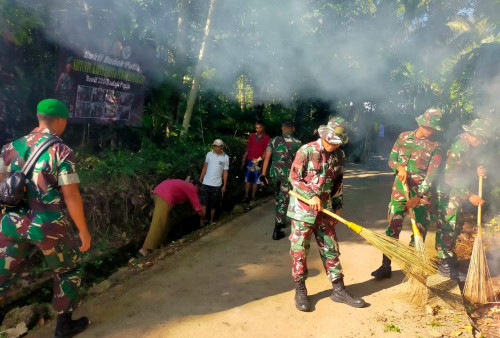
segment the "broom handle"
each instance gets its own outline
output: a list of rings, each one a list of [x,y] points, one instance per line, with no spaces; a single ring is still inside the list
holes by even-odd
[[[481,204],[478,204],[477,224],[478,228],[478,233],[480,236],[481,232],[482,214],[482,208]],[[478,194],[480,198],[482,198],[483,182],[483,177],[481,176],[479,176],[479,187]]]
[[[408,208],[410,216],[412,226],[412,230],[415,237],[421,237],[421,235],[416,223],[416,219],[415,214],[413,208]],[[407,201],[410,199],[409,196],[409,190],[407,184],[403,184],[402,182],[404,194]]]
[[[322,212],[336,219],[342,223],[346,225],[351,229],[359,234],[363,229],[364,228],[354,223],[346,220],[340,216],[328,210],[324,209],[323,208]],[[289,191],[289,194],[295,197],[305,203],[309,205],[308,200],[294,191]]]

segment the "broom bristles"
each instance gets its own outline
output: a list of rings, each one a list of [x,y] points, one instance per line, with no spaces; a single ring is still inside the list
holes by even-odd
[[[402,292],[406,301],[417,306],[422,306],[426,304],[429,297],[429,291],[427,285],[422,283],[420,280],[416,279],[412,276],[406,276],[404,283],[404,291]],[[428,262],[429,256],[428,258],[425,252],[425,244],[422,236],[418,235],[414,235],[415,248],[417,252],[420,259],[425,262]]]
[[[412,277],[406,276],[403,282],[403,291],[401,292],[404,297],[404,300],[414,305],[418,306],[422,306],[426,304],[429,297],[429,290],[427,286],[423,284],[418,280]]]
[[[449,279],[437,284],[428,287],[429,291],[429,300],[432,301],[436,297],[438,297],[454,309],[462,311],[463,309],[463,300],[462,296],[449,291],[457,287],[457,281]]]
[[[486,304],[486,303],[495,301],[495,295],[487,262],[483,246],[481,235],[478,233],[475,239],[471,256],[470,263],[464,288],[463,295],[472,303]]]
[[[370,230],[364,228],[359,234],[368,242],[380,250],[390,259],[398,264],[403,272],[408,276],[414,278],[424,285],[426,285],[427,276],[434,275],[437,271],[437,264],[436,260],[429,257],[422,259],[422,255],[418,252],[416,248],[407,247],[396,239],[385,235],[380,235]]]
[[[425,257],[426,257],[425,252],[425,244],[423,239],[422,236],[414,236],[415,247],[417,251],[423,255]]]

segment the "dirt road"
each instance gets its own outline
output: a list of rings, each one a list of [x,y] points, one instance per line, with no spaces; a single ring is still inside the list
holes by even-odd
[[[76,313],[85,314],[91,319],[91,325],[80,337],[298,337],[418,337],[441,336],[439,324],[430,324],[424,309],[417,309],[407,304],[395,295],[404,276],[397,267],[392,279],[374,282],[369,273],[381,264],[381,254],[356,234],[343,225],[337,226],[346,285],[352,294],[363,297],[369,305],[359,310],[330,301],[331,286],[324,273],[315,242],[312,243],[308,261],[310,276],[307,282],[313,312],[306,313],[295,310],[293,284],[290,275],[289,243],[287,239],[271,241],[273,226],[273,202],[268,202],[224,225],[175,254],[103,294],[85,302]],[[366,165],[348,166],[345,181],[345,202],[344,217],[381,233],[386,224],[386,209],[393,177],[386,169],[385,162],[373,160]],[[34,332],[31,336],[51,336],[54,323]],[[407,243],[410,235],[407,225],[401,239]]]

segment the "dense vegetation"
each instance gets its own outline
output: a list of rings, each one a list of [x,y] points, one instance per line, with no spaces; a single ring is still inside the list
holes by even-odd
[[[142,126],[134,128],[117,125],[70,125],[63,138],[76,150],[88,218],[98,248],[142,232],[149,224],[151,209],[150,189],[164,178],[198,177],[205,155],[213,138],[222,138],[227,145],[226,151],[231,157],[230,193],[239,196],[243,185],[236,178],[247,135],[257,119],[265,120],[269,134],[277,136],[282,120],[293,119],[298,127],[297,134],[304,141],[312,140],[315,129],[332,115],[344,115],[353,123],[352,140],[361,140],[376,120],[395,130],[411,126],[414,117],[430,106],[442,107],[448,125],[457,126],[479,116],[498,117],[500,80],[500,1],[450,0],[263,1],[201,0],[162,1],[158,0],[71,1],[67,0],[28,1],[0,0],[0,139],[2,143],[26,133],[35,126],[34,108],[39,100],[53,96],[58,49],[82,43],[99,44],[101,40],[136,41],[142,48],[141,58],[148,81]],[[499,158],[497,146],[491,155]]]

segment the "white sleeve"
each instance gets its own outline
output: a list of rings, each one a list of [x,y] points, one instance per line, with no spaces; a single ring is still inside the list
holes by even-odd
[[[229,157],[227,154],[225,157],[224,166],[224,170],[229,170]]]
[[[71,173],[69,174],[65,173],[58,175],[58,184],[59,186],[68,185],[76,183],[76,184],[80,183],[79,177],[77,173],[75,172],[76,173]]]
[[[4,161],[2,157],[0,157],[0,174],[4,174],[8,173],[8,167],[6,166],[5,165]]]

